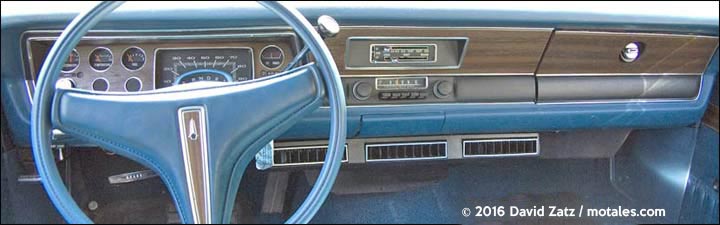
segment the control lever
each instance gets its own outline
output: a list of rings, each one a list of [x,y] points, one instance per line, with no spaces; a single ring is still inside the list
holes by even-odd
[[[141,170],[143,171],[139,171],[126,173],[110,176],[108,178],[109,183],[112,184],[119,184],[130,183],[148,179],[153,178],[158,176],[157,174],[150,170]]]
[[[318,28],[317,29],[322,38],[325,39],[335,37],[339,33],[340,27],[336,20],[330,16],[326,15],[323,15],[318,18],[317,23]],[[285,69],[285,71],[289,70],[295,67],[300,61],[300,60],[304,59],[309,51],[309,47],[305,46],[299,52],[293,60],[288,65]]]

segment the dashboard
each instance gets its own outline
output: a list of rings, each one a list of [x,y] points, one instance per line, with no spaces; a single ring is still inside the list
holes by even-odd
[[[703,72],[719,42],[716,36],[615,32],[570,31],[539,28],[416,27],[344,27],[338,36],[325,40],[339,67],[349,106],[413,105],[447,103],[592,103],[653,101],[660,102],[693,100],[699,96]],[[299,49],[300,43],[292,32],[285,30],[237,30],[226,32],[164,33],[92,32],[72,51],[63,67],[58,84],[95,91],[130,92],[153,90],[197,81],[240,82],[268,76],[283,71]],[[24,34],[28,74],[27,81],[32,81],[49,49],[59,32],[30,31]],[[32,92],[32,82],[27,87]]]
[[[311,8],[304,11],[311,21],[325,13],[334,16],[342,26],[338,36],[325,40],[340,72],[348,106],[348,138],[368,138],[498,133],[531,133],[549,131],[606,128],[644,128],[686,126],[700,121],[717,75],[717,29],[714,21],[690,26],[668,24],[659,18],[643,16],[643,24],[625,24],[638,18],[616,17],[603,18],[563,13],[551,16],[541,13],[529,13],[527,23],[505,18],[495,18],[493,23],[473,15],[488,15],[475,10],[458,11],[455,17],[424,8],[422,19],[414,14],[396,21],[383,15],[409,11],[398,8],[347,9],[367,20],[357,20],[338,7],[325,11]],[[283,70],[302,47],[302,42],[284,25],[263,9],[243,9],[250,14],[240,15],[229,9],[220,9],[192,11],[194,20],[178,18],[176,12],[159,11],[151,16],[140,16],[135,12],[121,12],[119,16],[109,18],[86,36],[75,49],[77,54],[69,59],[62,77],[71,79],[76,88],[93,90],[93,83],[107,81],[107,88],[97,84],[98,91],[123,92],[148,91],[186,82],[211,80],[240,82],[272,75]],[[3,103],[15,144],[28,145],[29,112],[36,75],[45,55],[62,28],[62,24],[30,26],[21,22],[4,21],[8,26],[4,27],[3,50],[3,60],[16,66],[3,66]],[[329,109],[324,105],[292,127],[278,139],[292,141],[326,139],[328,132]],[[124,22],[130,17],[145,20],[145,25]],[[595,21],[578,25],[568,21]]]

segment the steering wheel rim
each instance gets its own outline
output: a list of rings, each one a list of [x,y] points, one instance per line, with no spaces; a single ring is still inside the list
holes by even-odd
[[[122,2],[101,2],[96,6],[84,13],[79,14],[65,29],[50,50],[40,71],[34,95],[31,116],[31,133],[34,159],[43,185],[51,200],[63,217],[70,223],[93,223],[80,208],[65,187],[55,164],[55,160],[51,147],[51,134],[53,127],[61,122],[55,117],[60,117],[53,103],[58,104],[57,98],[61,95],[54,87],[55,82],[58,78],[64,60],[87,32],[105,16],[124,3]],[[329,194],[340,167],[342,159],[346,136],[346,109],[344,94],[337,67],[325,43],[306,18],[295,9],[276,2],[258,2],[262,5],[283,19],[304,41],[306,45],[313,54],[320,74],[325,82],[319,82],[327,92],[331,119],[330,138],[326,158],[316,182],[307,198],[286,223],[306,223],[311,220]],[[232,211],[232,202],[226,202],[221,218],[214,218],[210,222],[229,222],[229,215]],[[184,211],[180,202],[174,193],[173,197],[179,212]],[[188,219],[180,214],[184,222],[203,222]],[[299,114],[282,121],[297,120]],[[233,170],[237,169],[243,163],[236,162]],[[311,72],[316,70],[312,68],[303,68]],[[293,70],[298,74],[303,71]],[[234,184],[229,184],[231,191]],[[169,182],[164,178],[167,187]],[[316,82],[319,77],[315,76]]]

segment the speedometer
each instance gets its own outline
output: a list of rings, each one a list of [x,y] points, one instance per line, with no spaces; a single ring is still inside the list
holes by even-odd
[[[218,82],[239,81],[251,80],[254,76],[253,65],[252,49],[248,48],[193,48],[191,49],[158,49],[156,52],[156,59],[155,84],[156,88],[162,88],[180,84],[201,81],[214,81]]]

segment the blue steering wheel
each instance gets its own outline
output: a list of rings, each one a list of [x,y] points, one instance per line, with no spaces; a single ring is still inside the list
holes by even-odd
[[[331,123],[329,145],[325,161],[315,185],[301,206],[286,222],[291,223],[308,223],[328,196],[340,168],[346,136],[346,107],[340,77],[332,56],[320,36],[306,19],[295,9],[276,2],[259,2],[290,25],[303,40],[315,58],[315,63],[305,65],[275,76],[238,83],[191,84],[138,93],[106,93],[54,87],[63,62],[85,34],[103,17],[122,4],[122,2],[103,2],[88,11],[77,16],[64,30],[51,49],[39,73],[33,100],[31,120],[31,133],[34,158],[45,189],[55,206],[68,223],[92,223],[68,192],[58,172],[51,147],[51,131],[57,129],[96,144],[105,149],[136,161],[153,170],[160,176],[173,198],[183,223],[230,223],[233,204],[241,178],[247,165],[264,145],[281,134],[297,121],[320,106],[326,91],[330,107]]]

